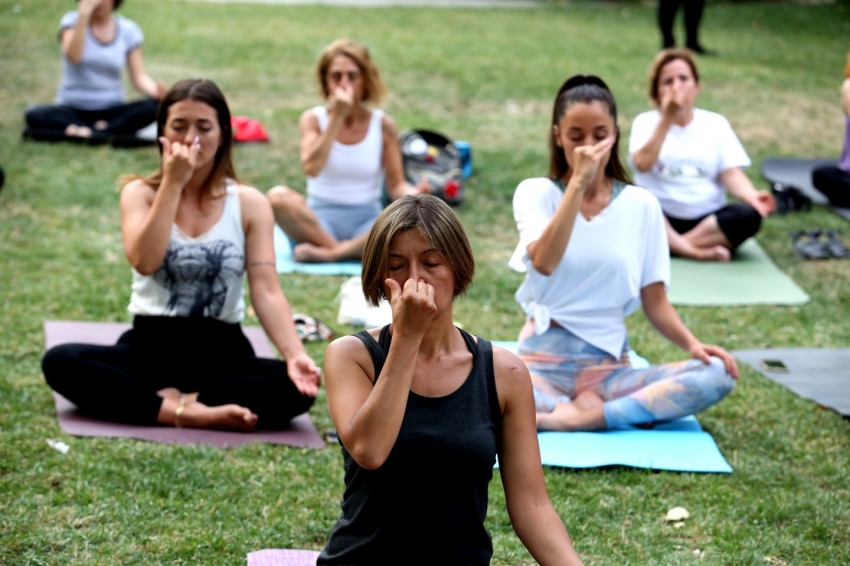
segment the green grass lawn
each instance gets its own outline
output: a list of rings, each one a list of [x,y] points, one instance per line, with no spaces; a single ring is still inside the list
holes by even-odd
[[[57,21],[72,2],[0,0],[0,162],[8,176],[0,198],[0,564],[241,564],[247,551],[271,547],[320,549],[338,512],[342,489],[341,455],[335,445],[319,451],[256,444],[229,450],[66,436],[57,427],[51,396],[38,366],[44,350],[42,323],[46,318],[125,322],[131,273],[120,243],[116,180],[123,173],[152,171],[159,161],[155,151],[21,142],[19,134],[27,103],[51,101],[60,75]],[[509,203],[520,180],[545,173],[547,125],[554,91],[567,75],[592,71],[606,79],[618,98],[624,135],[635,115],[647,108],[645,75],[658,43],[654,5],[585,3],[520,11],[500,10],[352,9],[213,4],[158,0],[129,0],[120,12],[140,23],[146,34],[144,53],[149,73],[167,82],[198,76],[214,79],[227,95],[233,112],[257,118],[267,126],[273,142],[237,148],[235,165],[243,181],[265,190],[279,182],[305,188],[297,157],[297,116],[319,102],[312,73],[318,50],[337,37],[350,36],[368,44],[393,94],[386,107],[402,128],[431,127],[472,143],[475,168],[460,215],[469,229],[478,262],[477,282],[456,307],[456,317],[469,331],[502,340],[514,339],[523,318],[512,296],[521,279],[505,266],[517,238]],[[731,475],[660,473],[632,469],[544,470],[550,493],[586,564],[850,564],[850,421],[799,398],[746,368],[738,386],[729,398],[700,417],[735,470]],[[840,5],[710,4],[703,25],[704,45],[721,50],[723,57],[700,60],[703,77],[700,105],[728,116],[754,161],[749,174],[762,187],[757,165],[769,155],[832,156],[840,151],[843,121],[838,101],[850,30],[850,11]],[[798,228],[850,228],[842,219],[819,207],[808,214],[768,219],[758,239],[775,261],[813,297],[803,307],[683,308],[680,314],[701,339],[732,349],[768,346],[846,347],[850,341],[850,261],[804,262],[793,253],[787,233]],[[284,276],[280,282],[295,308],[334,323],[341,277]],[[510,528],[499,478],[493,480],[487,524],[495,543],[494,565],[533,563]],[[633,347],[655,363],[683,357],[638,314],[628,320]],[[692,517],[678,530],[662,521],[667,509],[686,506]],[[323,394],[310,413],[320,431],[331,427]],[[64,457],[46,444],[48,438],[64,440],[72,448]],[[310,345],[310,352],[320,361],[324,345]]]

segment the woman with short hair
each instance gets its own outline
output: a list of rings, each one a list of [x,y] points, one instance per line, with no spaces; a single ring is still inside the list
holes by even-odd
[[[729,123],[722,115],[694,107],[700,88],[700,78],[694,58],[689,51],[682,49],[665,49],[655,58],[650,71],[650,97],[658,108],[638,115],[632,124],[629,148],[636,184],[649,190],[658,198],[665,216],[670,251],[675,255],[703,261],[729,261],[732,252],[746,240],[758,232],[762,220],[776,208],[770,191],[756,190],[742,169],[752,164]],[[726,204],[726,190],[742,203]]]

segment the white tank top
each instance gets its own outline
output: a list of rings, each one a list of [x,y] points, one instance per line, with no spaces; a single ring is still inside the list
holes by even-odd
[[[218,222],[204,234],[194,238],[185,235],[177,225],[173,224],[168,248],[161,266],[151,275],[142,275],[134,269],[129,312],[134,315],[157,316],[209,317],[230,323],[239,323],[244,315],[243,283],[245,268],[245,236],[242,224],[238,185],[228,178],[222,215]]]
[[[327,202],[343,205],[361,205],[377,201],[381,198],[384,176],[384,171],[382,166],[383,140],[381,123],[383,114],[382,110],[374,109],[372,113],[367,134],[361,142],[349,145],[334,140],[324,167],[316,177],[307,176],[307,194]],[[324,106],[317,106],[311,110],[316,115],[321,133],[326,130],[329,122],[327,110]]]

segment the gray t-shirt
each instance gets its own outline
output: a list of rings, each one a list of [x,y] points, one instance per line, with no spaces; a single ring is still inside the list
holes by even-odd
[[[100,42],[93,35],[90,27],[86,29],[86,34],[81,61],[77,64],[70,62],[66,56],[63,60],[63,72],[55,100],[56,104],[64,105],[83,110],[101,110],[124,103],[125,93],[121,77],[122,69],[126,64],[129,53],[142,45],[144,37],[140,27],[134,22],[115,13],[116,31],[113,41],[106,44]],[[75,27],[78,16],[77,11],[69,11],[62,17],[60,25],[60,33],[66,29]]]

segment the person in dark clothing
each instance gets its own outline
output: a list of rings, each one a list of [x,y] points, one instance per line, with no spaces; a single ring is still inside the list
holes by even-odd
[[[840,208],[850,208],[850,54],[848,54],[848,62],[844,71],[845,77],[841,91],[841,99],[842,107],[845,117],[845,124],[844,137],[841,157],[835,165],[829,165],[818,168],[813,171],[812,180],[815,187],[827,197],[831,205]]]
[[[487,565],[493,553],[491,538],[484,526],[490,481],[497,455],[511,520],[517,534],[540,565],[581,565],[562,521],[550,503],[543,477],[536,432],[534,403],[529,372],[516,355],[460,330],[452,322],[453,300],[471,285],[475,262],[461,221],[447,205],[433,195],[406,196],[390,205],[376,220],[363,250],[363,294],[374,304],[386,297],[393,308],[393,324],[338,339],[327,348],[324,362],[329,410],[338,431],[344,462],[346,488],[340,516],[318,561],[319,565],[441,564]]]
[[[658,22],[662,35],[662,49],[675,47],[676,43],[673,30],[676,15],[680,7],[684,4],[684,24],[686,35],[686,47],[696,53],[704,55],[719,55],[716,51],[704,48],[699,41],[699,28],[705,5],[705,0],[659,0],[658,15]]]

